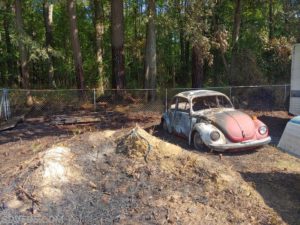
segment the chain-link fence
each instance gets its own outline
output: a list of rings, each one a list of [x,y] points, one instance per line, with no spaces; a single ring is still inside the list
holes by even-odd
[[[149,90],[142,89],[120,90],[110,89],[102,91],[96,89],[84,90],[71,89],[63,90],[33,90],[11,89],[7,91],[9,100],[11,113],[13,117],[23,116],[30,117],[50,116],[66,114],[75,114],[80,115],[80,112],[102,112],[106,113],[113,112],[117,112],[121,114],[134,113],[154,113],[161,114],[165,108],[165,91],[155,90],[147,89]],[[150,95],[154,93],[155,95],[155,101],[150,101]],[[1,100],[5,89],[0,89],[0,100]]]
[[[261,111],[266,111],[283,110],[288,111],[290,94],[290,85],[286,84],[287,85],[276,85],[254,86],[239,86],[217,87],[209,87],[204,89],[218,91],[223,93],[227,95],[231,100],[235,108],[248,110]],[[177,88],[167,89],[167,101],[169,104],[175,94],[185,91],[196,90],[199,89]]]
[[[146,89],[131,89],[121,90],[109,89],[102,92],[96,89],[84,90],[72,90],[68,89],[64,90],[30,90],[12,89],[8,90],[8,97],[10,104],[10,108],[12,116],[26,115],[27,117],[48,116],[59,114],[66,114],[78,111],[116,111],[124,113],[132,113],[136,112],[143,113],[162,113],[170,102],[173,96],[180,92],[186,91],[195,89],[170,88],[172,89],[165,89],[156,90]],[[289,97],[290,89],[290,85],[270,85],[266,86],[251,86],[229,87],[210,87],[205,89],[213,90],[221,92],[229,96],[236,108],[243,109],[266,111],[281,110],[288,110]],[[0,88],[0,100],[4,92]],[[149,98],[155,93],[155,101]]]
[[[65,112],[70,112],[76,110],[78,110],[86,104],[91,104],[94,94],[93,90],[35,90],[10,89],[8,92],[8,96],[10,104],[11,112],[12,116],[18,116],[22,115],[31,116],[42,116]],[[2,95],[2,90],[0,95]]]

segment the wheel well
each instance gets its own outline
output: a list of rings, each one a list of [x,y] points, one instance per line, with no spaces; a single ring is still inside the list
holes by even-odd
[[[199,131],[195,130],[193,130],[191,136],[191,144],[193,144],[194,138],[195,133]]]
[[[198,130],[194,130],[191,135],[191,144],[194,144],[194,135],[197,133],[199,133],[202,141],[203,151],[208,151],[209,149],[209,148],[206,144],[202,139],[200,132]]]
[[[163,124],[165,120],[163,117],[161,119],[160,126],[163,127]]]
[[[166,122],[165,118],[162,117],[161,120],[160,127],[163,128],[164,124],[165,120]]]

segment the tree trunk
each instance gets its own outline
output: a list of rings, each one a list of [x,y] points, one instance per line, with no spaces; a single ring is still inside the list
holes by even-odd
[[[103,14],[103,8],[101,0],[93,0],[94,18],[95,35],[96,43],[96,58],[98,71],[98,79],[97,88],[101,91],[99,92],[103,92],[104,88],[103,61],[103,37],[104,33]]]
[[[185,42],[185,62],[187,74],[186,73],[187,78],[190,71],[190,42],[191,41],[187,40]],[[189,0],[185,0],[183,1],[184,7],[184,13],[187,14],[189,13],[189,8],[188,10],[189,4]],[[185,22],[186,24],[186,21]]]
[[[190,71],[190,41],[186,40],[184,46],[185,44],[185,57],[184,61],[185,60],[186,75],[187,77]]]
[[[221,1],[219,0],[217,2],[216,0],[215,10],[212,17],[212,29],[215,34],[220,35],[221,33],[216,34],[219,32],[219,23],[220,19],[219,16],[219,12],[218,8],[220,7],[221,3]],[[220,54],[226,75],[230,74],[229,73],[229,68],[225,54],[225,53],[224,49],[220,48],[219,47]],[[224,40],[223,39],[222,36],[218,36],[217,38],[219,42]]]
[[[11,7],[9,3],[7,2],[5,6],[4,18],[3,19],[3,24],[5,39],[6,46],[7,58],[6,65],[7,63],[8,80],[10,84],[12,84],[14,72],[14,62],[13,58],[12,45],[10,36],[9,25],[9,19],[8,15],[9,15],[11,11]]]
[[[225,72],[227,75],[229,71],[228,68],[228,64],[226,59],[225,54],[224,52],[220,51],[221,56],[225,71]]]
[[[233,62],[235,61],[235,57],[237,57],[238,46],[238,42],[240,34],[241,18],[242,9],[241,6],[241,1],[243,0],[236,0],[236,3],[234,17],[233,29],[232,38],[232,51],[231,62],[229,70],[229,82],[231,85],[234,81],[235,80],[233,72],[233,67],[235,66]]]
[[[237,51],[237,45],[239,38],[240,33],[241,17],[241,1],[243,0],[236,0],[236,4],[235,8],[234,19],[233,29],[232,36],[232,46],[233,52]]]
[[[148,17],[147,32],[146,43],[145,64],[145,88],[148,89],[148,88],[155,89],[156,87],[157,66],[156,65],[156,47],[155,20],[156,12],[155,4],[155,0],[148,0]],[[151,91],[151,100],[154,101],[155,99],[155,90]]]
[[[112,81],[113,88],[120,89],[124,89],[125,85],[125,67],[124,44],[124,24],[123,5],[123,1],[121,0],[115,0],[111,2],[111,11],[112,35],[111,39],[112,43],[112,73],[113,83]]]
[[[134,50],[133,57],[133,61],[137,63],[132,64],[134,65],[133,66],[134,74],[137,80],[138,87],[142,87],[144,86],[143,81],[144,83],[144,77],[143,70],[141,73],[140,64],[140,60],[141,50],[137,45]],[[139,6],[140,2],[139,0],[135,0],[133,4],[133,8],[134,28],[134,43],[138,43],[139,39],[138,31],[138,27],[140,27],[139,16],[140,12],[139,11]]]
[[[22,11],[21,0],[15,0],[15,7],[16,21],[16,25],[18,36],[18,43],[20,58],[21,81],[21,87],[24,88],[29,88],[29,80],[28,61],[27,52],[23,41],[25,33],[24,30],[23,26]]]
[[[283,5],[284,17],[284,31],[285,33],[289,32],[289,18],[290,6],[290,2],[288,1],[284,1]]]
[[[186,40],[185,34],[185,30],[184,25],[186,22],[183,17],[185,16],[181,16],[179,20],[180,29],[179,33],[180,45],[180,78],[179,76],[181,86],[185,86],[188,81],[187,79],[189,74],[190,52],[189,42],[190,41]],[[178,1],[176,2],[178,9],[177,7],[177,12],[179,16],[181,13],[185,13],[186,9],[186,0],[181,3],[182,2]],[[184,9],[184,12],[182,12],[181,7],[185,8]]]
[[[193,46],[192,51],[192,88],[199,88],[203,87],[204,79],[204,73],[203,66],[204,68],[204,63],[202,55],[201,50],[199,47],[195,46]]]
[[[171,70],[172,76],[172,88],[176,88],[176,67],[174,62],[172,65],[172,72]]]
[[[269,40],[270,42],[273,38],[274,30],[274,26],[273,11],[273,0],[269,0]]]
[[[185,40],[184,33],[183,31],[180,31],[180,50],[181,68],[181,72],[183,77],[188,75],[189,69],[188,71],[189,57],[190,57],[189,50],[189,41]]]
[[[45,42],[48,55],[48,69],[47,67],[48,73],[49,87],[56,87],[56,85],[54,79],[54,75],[53,58],[51,55],[51,50],[53,47],[53,34],[52,30],[53,18],[53,4],[48,2],[48,0],[44,0],[43,5],[43,13],[45,30],[46,44]]]
[[[68,0],[67,2],[67,6],[68,10],[70,23],[71,41],[73,52],[74,61],[75,67],[76,78],[77,86],[78,89],[83,90],[84,88],[84,78],[83,67],[82,58],[78,33],[77,23],[76,8],[76,0]]]

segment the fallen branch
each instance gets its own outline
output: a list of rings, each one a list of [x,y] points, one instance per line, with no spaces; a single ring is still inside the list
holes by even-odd
[[[95,123],[103,121],[104,120],[100,118],[90,117],[59,117],[52,119],[53,120],[49,123],[52,125],[63,125],[80,124]]]
[[[35,204],[38,205],[40,204],[39,200],[36,199],[33,195],[29,193],[23,188],[19,186],[18,188],[18,192],[21,193],[22,193],[30,200]]]

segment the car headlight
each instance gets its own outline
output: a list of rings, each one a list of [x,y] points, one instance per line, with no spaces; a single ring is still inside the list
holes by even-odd
[[[266,126],[262,126],[258,128],[260,129],[258,130],[261,135],[265,135],[266,134],[268,130]]]
[[[213,131],[210,133],[210,137],[212,141],[216,141],[220,139],[220,133],[217,131]]]

